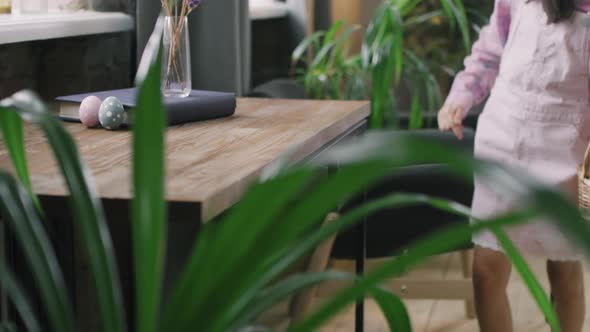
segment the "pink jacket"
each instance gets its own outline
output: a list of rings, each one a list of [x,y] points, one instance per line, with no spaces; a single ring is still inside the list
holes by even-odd
[[[466,114],[473,106],[482,103],[490,92],[498,74],[504,46],[508,38],[511,19],[511,8],[513,0],[496,0],[494,11],[490,19],[489,24],[482,29],[478,39],[474,44],[472,48],[472,53],[465,60],[465,69],[456,75],[452,88],[448,97],[446,103],[462,106]],[[586,12],[590,10],[590,0],[581,0],[579,6],[579,10]]]

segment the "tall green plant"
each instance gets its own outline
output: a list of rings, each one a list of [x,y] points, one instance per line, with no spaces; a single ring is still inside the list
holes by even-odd
[[[350,46],[349,39],[360,27],[347,25],[342,21],[338,21],[326,32],[321,31],[314,33],[301,42],[292,54],[292,66],[294,73],[305,88],[307,95],[314,99],[365,99],[368,95],[369,88],[365,85],[366,81],[359,55],[350,56],[349,51]],[[305,69],[296,66],[305,59],[308,63]],[[317,52],[310,59],[311,51]]]
[[[316,32],[301,42],[292,55],[293,65],[298,79],[303,85],[309,97],[316,99],[370,99],[372,103],[371,128],[398,127],[399,103],[394,96],[403,96],[398,90],[403,87],[409,90],[409,108],[401,111],[409,111],[409,129],[417,129],[429,124],[423,121],[427,114],[435,111],[441,105],[443,89],[439,84],[449,80],[461,66],[462,60],[471,47],[472,35],[486,19],[487,8],[480,10],[485,4],[461,0],[422,1],[412,0],[384,0],[375,12],[366,30],[360,54],[349,54],[349,34],[356,29],[339,22],[335,23],[328,32]],[[343,30],[337,43],[332,41],[338,30]],[[306,56],[312,55],[311,62]]]
[[[402,300],[379,287],[382,282],[411,268],[432,254],[453,248],[475,232],[521,223],[542,213],[562,221],[563,228],[590,254],[590,225],[582,221],[577,209],[562,196],[519,175],[515,176],[494,165],[477,162],[455,149],[428,141],[404,138],[389,133],[371,135],[332,150],[313,164],[284,169],[279,168],[264,181],[252,185],[241,201],[217,222],[204,225],[181,274],[173,285],[171,294],[160,295],[166,221],[164,217],[163,178],[163,118],[159,99],[159,32],[156,28],[140,66],[138,104],[134,121],[134,163],[152,161],[141,165],[146,170],[133,169],[136,190],[143,183],[144,193],[135,192],[133,207],[134,257],[136,268],[137,307],[137,331],[193,331],[197,325],[203,331],[240,331],[254,324],[258,316],[293,293],[327,280],[351,279],[355,281],[314,314],[291,328],[295,331],[310,331],[321,325],[332,315],[366,294],[374,298],[382,309],[392,331],[411,331],[410,321]],[[357,207],[326,227],[319,227],[323,216],[396,168],[423,163],[445,163],[461,177],[471,178],[473,171],[507,191],[528,196],[523,212],[514,213],[489,222],[453,227],[409,246],[407,254],[392,259],[380,268],[360,278],[346,274],[331,272],[294,275],[275,282],[290,267],[328,237],[354,224],[364,217],[381,209],[419,204],[427,204],[456,214],[462,218],[468,217],[469,209],[452,202],[425,196],[397,193]],[[72,196],[71,204],[82,227],[82,244],[87,249],[93,270],[103,329],[110,331],[127,331],[109,234],[103,219],[104,212],[72,139],[60,122],[43,107],[34,94],[21,92],[1,102],[0,113],[17,111],[24,120],[41,127],[49,141]],[[8,173],[0,171],[0,211],[19,242],[33,271],[51,329],[57,331],[72,331],[75,325],[72,306],[65,292],[63,275],[30,194]],[[540,289],[516,250],[504,239],[507,254],[518,267],[549,321],[557,332],[555,315],[545,293]],[[9,271],[0,280],[30,330],[34,331],[38,321],[32,315],[25,295],[13,278],[9,266],[0,266],[0,271]],[[4,134],[4,143],[13,144],[23,136]],[[327,174],[320,169],[335,164],[341,165],[338,172]],[[159,147],[151,151],[145,148],[154,146]]]

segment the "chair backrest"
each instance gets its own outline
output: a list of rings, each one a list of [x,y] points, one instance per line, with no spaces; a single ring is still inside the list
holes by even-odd
[[[366,219],[367,227],[367,257],[385,257],[395,253],[412,242],[430,233],[458,222],[469,222],[464,219],[423,204],[407,207],[387,209],[371,215]],[[350,202],[345,206],[344,211],[351,209],[361,203],[369,201],[397,192],[423,194],[448,199],[470,207],[473,193],[473,182],[455,177],[445,164],[430,164],[407,167],[395,171],[375,185],[367,189],[365,193]],[[451,133],[432,130],[399,131],[399,136],[409,136],[432,139],[443,144],[452,144],[468,151],[473,151],[474,131],[469,129],[464,129],[464,140],[458,141]],[[346,232],[339,235],[334,246],[332,256],[342,258],[354,258],[356,237],[353,232]],[[466,238],[464,246],[460,249],[470,246],[470,239]]]

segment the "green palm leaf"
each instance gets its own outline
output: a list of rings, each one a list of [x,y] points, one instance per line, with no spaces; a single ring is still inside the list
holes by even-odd
[[[160,87],[161,52],[160,41],[162,22],[160,18],[144,52],[141,67],[150,69],[144,74],[138,75],[138,84],[137,106],[133,114],[133,193],[132,210],[133,244],[135,267],[136,321],[137,331],[154,332],[158,330],[161,300],[161,289],[165,251],[166,229],[166,213],[164,193],[164,135],[166,118],[161,99]]]
[[[320,40],[326,33],[322,31],[317,31],[319,32],[315,32],[300,42],[293,52],[291,58],[292,66],[295,66],[301,59],[306,50],[316,42]]]
[[[348,273],[332,271],[326,271],[328,272],[299,274],[294,275],[283,281],[260,292],[248,307],[241,313],[238,321],[227,330],[232,331],[239,330],[239,327],[246,326],[260,315],[272,308],[277,304],[295,294],[306,289],[328,281],[347,281],[354,280],[357,276]]]
[[[176,331],[190,330],[194,325],[193,321],[199,321],[203,329],[213,331],[212,324],[228,325],[232,315],[231,304],[239,305],[237,296],[248,290],[243,284],[248,282],[246,272],[254,270],[256,262],[263,260],[268,253],[267,249],[269,245],[282,245],[273,234],[282,234],[276,229],[282,227],[283,223],[274,223],[291,204],[292,196],[301,194],[314,174],[309,170],[304,170],[281,178],[270,180],[264,185],[253,186],[245,197],[237,205],[224,220],[214,224],[210,223],[204,226],[183,272],[165,308],[163,320],[163,326]],[[274,202],[259,210],[260,202],[270,201]],[[201,273],[203,266],[207,266],[208,273]],[[231,243],[232,249],[228,251],[227,245]],[[239,281],[234,277],[240,275]],[[265,236],[266,232],[273,236]],[[199,298],[192,295],[199,294]],[[222,318],[226,313],[228,317]]]
[[[53,114],[49,113],[37,95],[28,91],[22,91],[0,102],[0,112],[16,110],[24,120],[39,126],[45,134],[52,149],[70,194],[70,198],[74,219],[80,225],[82,241],[86,247],[92,273],[96,286],[100,312],[102,316],[105,331],[121,332],[125,330],[125,316],[123,312],[123,304],[120,286],[114,258],[112,243],[106,223],[101,203],[84,164],[80,159],[75,143],[58,119]]]
[[[462,244],[465,238],[469,237],[472,232],[475,232],[487,227],[511,224],[524,221],[529,215],[515,214],[496,219],[497,220],[475,225],[459,225],[426,237],[412,245],[407,249],[407,253],[401,256],[398,256],[367,274],[352,286],[340,292],[331,299],[322,307],[313,313],[304,321],[288,330],[294,332],[305,331],[309,331],[317,329],[331,317],[343,309],[349,304],[361,299],[365,293],[371,290],[375,285],[383,282],[387,279],[400,275],[412,267],[421,262],[426,258],[435,254],[453,249]]]
[[[14,305],[16,310],[20,316],[26,328],[30,332],[36,332],[41,331],[40,327],[29,300],[23,289],[12,272],[4,264],[4,262],[0,262],[0,287],[5,293],[7,297]]]
[[[0,172],[0,210],[12,229],[27,259],[38,287],[53,330],[66,332],[74,330],[73,310],[68,300],[64,279],[59,267],[58,262],[50,241],[46,234],[33,202],[23,189],[17,183],[12,176],[4,172]],[[22,314],[31,314],[30,307],[26,304],[26,299],[17,297],[20,291],[9,271],[5,270],[4,264],[2,264],[3,276],[0,280],[5,288],[9,290],[9,294],[13,295],[13,301]],[[33,315],[22,317],[28,326],[39,327]]]
[[[24,135],[23,122],[17,113],[13,111],[2,111],[0,114],[0,129],[3,134],[3,138],[11,159],[19,179],[33,199],[39,211],[42,212],[41,207],[37,197],[33,194],[28,170],[24,145]]]
[[[374,287],[370,290],[370,294],[379,306],[387,321],[390,331],[399,332],[411,332],[412,330],[409,315],[405,306],[399,297],[387,290],[378,287]]]
[[[441,0],[441,4],[449,17],[450,21],[455,21],[458,23],[462,36],[464,46],[466,52],[469,52],[471,45],[471,40],[469,23],[465,9],[463,5],[463,0]]]
[[[493,232],[496,237],[504,249],[507,255],[510,259],[521,276],[527,287],[544,314],[553,332],[560,332],[559,321],[551,303],[551,302],[541,286],[531,271],[528,265],[519,252],[514,246],[504,231],[499,228],[492,228]]]

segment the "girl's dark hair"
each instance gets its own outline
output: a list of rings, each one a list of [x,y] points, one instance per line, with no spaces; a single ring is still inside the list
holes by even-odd
[[[548,17],[550,23],[556,23],[571,17],[576,9],[576,0],[541,0],[545,11]]]

